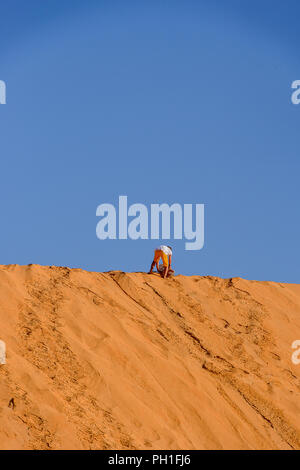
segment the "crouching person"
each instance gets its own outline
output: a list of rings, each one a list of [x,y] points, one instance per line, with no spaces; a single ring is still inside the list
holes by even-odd
[[[160,259],[162,259],[163,266],[162,277],[165,278],[167,277],[169,272],[174,271],[171,269],[172,253],[172,248],[169,246],[161,245],[155,250],[154,257],[150,269],[149,274],[153,273],[154,266],[156,265],[157,270],[160,274],[159,263]]]

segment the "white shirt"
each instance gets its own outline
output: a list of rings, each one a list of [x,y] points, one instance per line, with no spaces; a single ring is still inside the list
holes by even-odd
[[[164,245],[162,245],[158,247],[157,250],[163,251],[167,256],[172,256],[172,250],[168,247]]]

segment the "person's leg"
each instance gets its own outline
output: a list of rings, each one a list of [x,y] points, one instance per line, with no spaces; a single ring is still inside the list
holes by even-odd
[[[152,274],[153,272],[153,271],[155,264],[157,265],[160,258],[160,252],[159,250],[155,250],[154,258],[151,265],[150,269],[149,274]]]
[[[148,273],[148,274],[152,274],[153,272],[154,267],[156,263],[155,262],[154,260],[151,265],[150,270]]]
[[[162,259],[164,268],[163,275],[164,280],[167,277],[168,273],[168,264],[169,266],[168,260],[168,256],[164,253],[162,251]]]

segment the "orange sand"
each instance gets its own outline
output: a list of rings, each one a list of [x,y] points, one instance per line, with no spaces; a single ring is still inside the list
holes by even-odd
[[[300,449],[300,365],[293,365],[291,343],[300,337],[300,285],[248,281],[238,278],[226,280],[212,277],[180,276],[165,280],[156,275],[117,272],[93,273],[67,268],[13,265],[0,267],[0,338],[7,343],[7,364],[0,366],[0,449],[296,449]]]

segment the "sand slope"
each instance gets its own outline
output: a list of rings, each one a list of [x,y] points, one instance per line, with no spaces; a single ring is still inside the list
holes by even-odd
[[[11,265],[0,267],[0,338],[7,344],[7,364],[0,367],[0,449],[245,449],[300,449],[300,366],[293,365],[291,358],[293,341],[300,338],[300,285],[248,281],[237,278],[226,280],[211,277],[179,276],[164,281],[157,275],[118,272],[93,273],[67,268]]]

